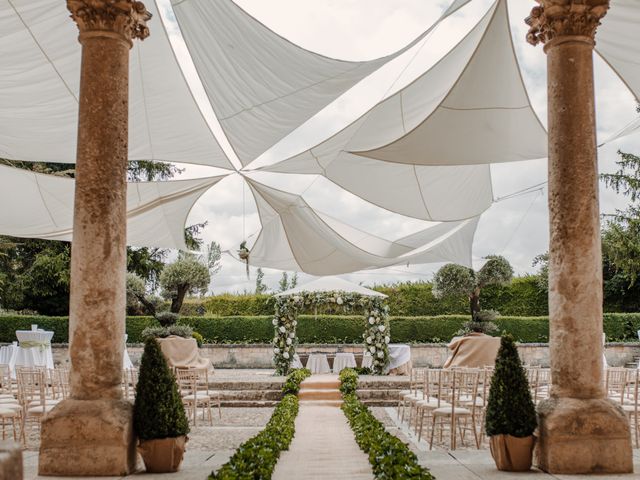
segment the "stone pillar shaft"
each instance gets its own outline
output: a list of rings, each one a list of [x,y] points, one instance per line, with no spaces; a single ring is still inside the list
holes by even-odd
[[[532,44],[545,43],[548,71],[549,187],[550,240],[549,257],[549,289],[550,345],[552,380],[551,398],[538,405],[539,439],[536,450],[538,466],[547,472],[565,474],[592,473],[624,473],[633,471],[629,424],[622,409],[607,399],[603,381],[602,310],[603,290],[598,184],[595,105],[593,70],[593,51],[596,29],[609,7],[609,0],[537,0],[540,6],[534,8],[527,22],[531,28],[526,39]]]
[[[106,398],[122,398],[121,386],[125,308],[126,234],[126,182],[128,143],[128,76],[129,44],[123,38],[84,34],[79,37],[83,46],[79,106],[78,147],[77,152],[74,221],[71,268],[70,326],[71,398],[83,400]]]
[[[71,16],[78,25],[82,54],[77,145],[76,176],[71,272],[70,321],[71,397],[61,402],[43,419],[39,463],[39,475],[74,476],[121,476],[132,472],[136,462],[131,403],[122,399],[121,386],[125,323],[126,220],[126,180],[128,153],[128,97],[129,51],[135,38],[145,38],[148,34],[146,23],[150,16],[141,2],[134,0],[66,0]]]
[[[552,396],[580,398],[601,398],[605,396],[603,380],[602,309],[603,295],[596,134],[593,73],[593,42],[588,36],[576,39],[567,37],[557,39],[546,45],[548,67],[549,195],[550,238],[549,255],[549,301],[551,366],[553,379]]]

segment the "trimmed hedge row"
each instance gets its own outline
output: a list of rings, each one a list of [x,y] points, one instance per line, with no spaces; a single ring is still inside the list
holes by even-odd
[[[341,388],[344,403],[341,407],[353,431],[357,443],[361,450],[367,454],[376,480],[396,479],[401,480],[435,480],[433,476],[428,469],[421,466],[415,454],[398,438],[387,431],[384,426],[357,397],[354,392],[358,377],[353,369],[344,369],[340,374]]]
[[[212,472],[208,479],[213,480],[270,479],[281,452],[288,449],[295,433],[295,419],[299,410],[298,398],[294,395],[288,394],[278,404],[264,430],[241,445],[226,464],[221,467],[217,472]]]
[[[271,343],[274,334],[271,315],[252,317],[182,317],[178,323],[188,325],[203,336],[206,343]],[[465,315],[426,317],[390,317],[392,343],[429,343],[448,342],[469,318]],[[364,329],[364,319],[361,315],[343,316],[322,316],[300,315],[297,330],[300,343],[361,343]],[[31,324],[38,324],[41,328],[54,331],[53,343],[68,343],[68,317],[57,317],[6,315],[0,317],[0,342],[10,342],[15,340],[15,330],[29,330]],[[516,341],[525,343],[548,342],[548,317],[511,317],[503,316],[495,320],[500,332],[504,331],[513,335]],[[638,341],[637,332],[640,328],[640,313],[619,314],[605,313],[604,318],[604,329],[608,341]],[[146,327],[159,325],[153,317],[128,317],[126,329],[131,343],[142,343],[141,333]]]
[[[392,313],[401,316],[428,316],[466,314],[470,311],[468,300],[462,297],[451,297],[436,299],[432,293],[432,285],[426,281],[415,283],[402,283],[391,286],[372,287],[388,296],[388,304]],[[498,285],[488,286],[483,289],[481,295],[481,308],[496,310],[505,315],[516,316],[543,316],[548,314],[548,305],[547,292],[540,289],[534,276],[516,277],[507,286]],[[273,305],[269,295],[238,295],[224,294],[201,299],[193,298],[185,300],[181,312],[185,316],[209,315],[218,316],[251,316],[270,315],[273,311]],[[344,314],[345,312],[333,305],[319,306],[317,313],[324,315]],[[308,310],[300,313],[314,314],[316,310]]]

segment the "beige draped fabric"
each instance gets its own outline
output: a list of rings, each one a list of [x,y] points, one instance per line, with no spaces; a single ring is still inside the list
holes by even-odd
[[[460,367],[477,368],[487,366],[493,366],[500,346],[500,337],[493,337],[480,333],[471,333],[461,337],[454,337],[449,344],[450,355],[442,368]]]
[[[197,341],[193,338],[185,338],[177,336],[168,336],[170,337],[157,339],[160,345],[162,352],[171,368],[201,368],[212,369],[212,363],[208,358],[201,356],[198,348]]]

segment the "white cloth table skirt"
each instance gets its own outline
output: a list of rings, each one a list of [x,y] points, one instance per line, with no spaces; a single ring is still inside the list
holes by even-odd
[[[390,364],[385,369],[385,373],[387,373],[391,370],[408,365],[411,361],[410,345],[400,344],[388,344]],[[372,368],[373,360],[370,353],[365,351],[363,358],[362,365],[363,368]]]
[[[302,369],[303,367],[302,363],[298,354],[294,354],[293,361],[292,360],[291,368],[296,369]]]
[[[19,331],[15,332],[19,342],[19,346],[15,356],[15,361],[12,370],[16,367],[22,366],[27,367],[45,367],[53,370],[54,366],[51,347],[51,340],[54,334],[52,331],[44,331],[40,330],[34,331]],[[31,342],[39,344],[35,346],[29,345]]]
[[[328,361],[326,354],[313,353],[309,355],[307,363],[306,368],[310,370],[312,374],[322,374],[331,372]]]
[[[17,342],[13,342],[13,344],[1,347],[0,348],[0,364],[5,365],[10,365],[14,363],[16,354],[18,349]]]
[[[333,373],[339,373],[342,369],[347,368],[355,368],[357,365],[355,359],[354,353],[336,353],[333,366]]]
[[[131,360],[127,350],[127,344],[128,334],[124,334],[124,340],[123,361],[123,369],[128,370],[133,369],[134,367]]]

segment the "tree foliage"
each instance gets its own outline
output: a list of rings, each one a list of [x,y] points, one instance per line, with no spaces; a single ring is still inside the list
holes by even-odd
[[[204,263],[195,255],[181,252],[175,262],[165,266],[160,277],[160,283],[162,290],[162,295],[171,301],[170,312],[179,313],[186,294],[205,294],[210,283],[210,276],[208,266]]]
[[[261,268],[257,268],[256,279],[255,295],[261,295],[267,292],[267,286],[264,282],[264,273]]]
[[[625,210],[617,210],[614,214],[606,215],[607,220],[603,233],[603,251],[615,271],[622,274],[629,279],[629,287],[633,287],[640,274],[640,157],[636,155],[619,151],[620,159],[616,162],[619,168],[615,173],[600,175],[606,186],[630,199],[630,203]]]
[[[532,399],[526,373],[522,365],[514,340],[511,335],[504,335],[501,340],[501,346],[496,358],[495,369],[491,381],[485,422],[486,434],[490,436],[503,434],[522,438],[532,435],[537,425],[535,406]]]
[[[139,380],[137,385],[133,419],[134,429],[138,437],[142,440],[148,440],[182,436],[189,432],[189,426],[180,394],[175,378],[169,368],[158,343],[153,337],[146,340],[139,373]]]
[[[513,270],[507,259],[498,255],[490,255],[485,257],[487,261],[480,270],[476,272],[470,268],[455,264],[446,264],[436,272],[433,282],[433,292],[437,299],[447,296],[469,296],[471,316],[474,322],[480,310],[480,294],[482,289],[490,285],[504,285],[510,282],[513,276]]]

